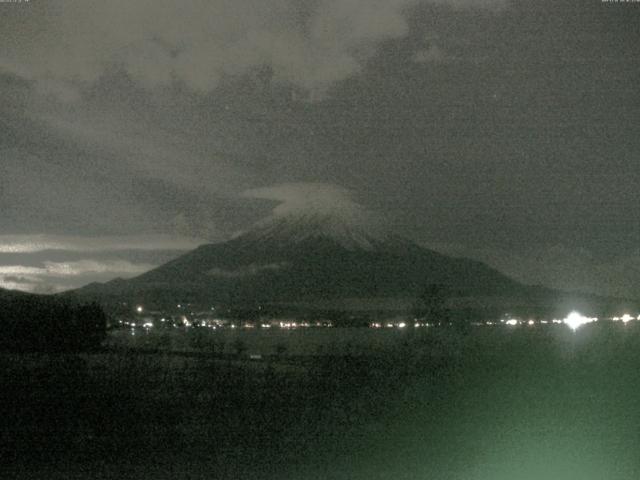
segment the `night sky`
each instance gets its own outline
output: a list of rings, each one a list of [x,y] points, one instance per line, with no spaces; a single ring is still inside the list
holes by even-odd
[[[442,252],[480,259],[521,281],[609,294],[640,296],[640,3],[583,1],[431,0],[55,0],[0,4],[0,287],[46,292],[139,274],[202,243],[227,239],[273,211],[311,201],[348,209],[357,204],[386,218],[400,234]]]

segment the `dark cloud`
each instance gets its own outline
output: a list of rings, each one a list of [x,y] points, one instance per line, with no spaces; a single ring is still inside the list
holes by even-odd
[[[634,263],[640,229],[636,190],[640,175],[638,23],[640,12],[635,6],[594,2],[429,0],[189,1],[65,1],[0,5],[0,236],[20,235],[26,245],[51,237],[74,239],[75,257],[59,258],[50,252],[32,252],[33,258],[1,258],[3,265],[42,268],[45,261],[121,261],[152,265],[178,254],[155,240],[166,234],[186,238],[186,243],[226,239],[276,208],[294,208],[301,199],[325,197],[346,212],[351,201],[392,218],[398,231],[424,243],[482,259],[525,281],[611,292],[634,292],[625,263]],[[107,254],[109,242],[114,238],[148,239],[150,252],[164,252],[156,258],[142,258],[135,248]],[[577,272],[573,279],[560,271],[559,264]]]
[[[120,65],[130,77],[147,87],[165,86],[179,80],[195,91],[207,92],[216,87],[225,75],[240,75],[264,64],[272,65],[274,78],[299,86],[315,97],[322,95],[332,83],[357,75],[380,42],[406,36],[409,30],[406,11],[424,2],[420,0],[326,0],[312,1],[274,0],[267,3],[261,0],[211,1],[140,0],[136,1],[63,0],[47,6],[30,6],[21,12],[21,23],[13,15],[2,25],[13,34],[4,59],[5,64],[27,75],[47,81],[70,80],[96,81],[107,66]],[[441,0],[437,2],[458,7],[479,6],[494,7],[505,3],[499,0],[468,1],[456,0]],[[34,37],[33,29],[25,29],[25,24],[38,24],[41,29]]]

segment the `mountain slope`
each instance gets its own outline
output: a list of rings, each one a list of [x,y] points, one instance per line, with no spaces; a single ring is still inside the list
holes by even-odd
[[[365,224],[350,224],[339,218],[323,215],[296,215],[272,218],[259,224],[253,229],[226,242],[204,245],[166,264],[132,279],[89,285],[75,293],[103,302],[134,301],[164,307],[186,302],[203,305],[222,304],[249,307],[261,304],[300,305],[340,305],[345,299],[361,299],[364,305],[380,299],[415,299],[427,285],[435,283],[447,285],[449,294],[461,308],[499,312],[543,308],[568,304],[576,304],[577,300],[564,298],[561,293],[541,287],[525,286],[478,261],[449,257]]]
[[[183,295],[200,300],[231,302],[284,301],[354,297],[414,297],[420,288],[429,283],[442,283],[462,292],[506,293],[523,288],[518,283],[477,261],[450,258],[379,230],[348,225],[338,219],[315,215],[289,218],[278,218],[263,223],[246,233],[224,243],[204,245],[158,268],[132,279],[92,285],[80,290],[85,293],[126,295],[130,293],[161,291],[173,297]]]

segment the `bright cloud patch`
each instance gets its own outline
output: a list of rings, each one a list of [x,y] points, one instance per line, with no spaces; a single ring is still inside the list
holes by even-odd
[[[50,250],[55,250],[79,252],[91,252],[137,250],[187,250],[192,249],[206,242],[202,240],[171,236],[167,235],[141,236],[83,237],[47,235],[0,235],[0,253],[32,253]]]
[[[87,260],[77,260],[79,261],[59,262],[46,261],[40,266],[6,265],[0,267],[0,288],[47,292],[63,290],[71,287],[80,285],[94,279],[107,279],[115,277],[131,277],[145,272],[156,266],[151,264],[137,264],[123,260],[109,260],[105,261]]]
[[[196,239],[166,235],[148,235],[92,237],[49,235],[0,235],[0,288],[49,293],[75,288],[96,281],[107,281],[117,277],[127,278],[141,274],[170,259],[207,242]]]
[[[316,98],[335,82],[348,78],[359,72],[382,41],[404,37],[409,33],[408,10],[423,3],[445,3],[457,8],[490,7],[504,4],[503,0],[320,0],[309,2],[294,0],[213,0],[205,2],[198,0],[75,1],[61,0],[49,6],[34,5],[20,13],[38,25],[39,33],[35,39],[32,32],[10,18],[1,27],[20,40],[7,44],[0,63],[23,75],[36,78],[47,86],[41,88],[61,92],[65,98],[74,98],[67,89],[62,88],[59,80],[78,81],[96,81],[107,68],[117,66],[124,69],[134,80],[149,88],[168,85],[178,80],[194,90],[205,92],[212,90],[223,76],[243,74],[257,67],[270,66],[275,80],[289,83],[305,90]],[[41,15],[55,15],[56,22],[38,22]]]

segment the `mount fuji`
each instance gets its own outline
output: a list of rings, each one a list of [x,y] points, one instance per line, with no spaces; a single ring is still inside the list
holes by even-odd
[[[72,293],[107,305],[125,301],[142,303],[162,308],[188,302],[197,305],[230,305],[248,308],[259,305],[285,306],[314,309],[407,309],[429,284],[445,285],[455,306],[463,310],[493,315],[502,312],[545,310],[563,303],[561,293],[547,288],[523,285],[478,261],[446,256],[390,233],[377,223],[319,212],[298,213],[272,216],[226,242],[203,245],[155,269],[128,280],[118,279],[102,284],[90,284]]]

